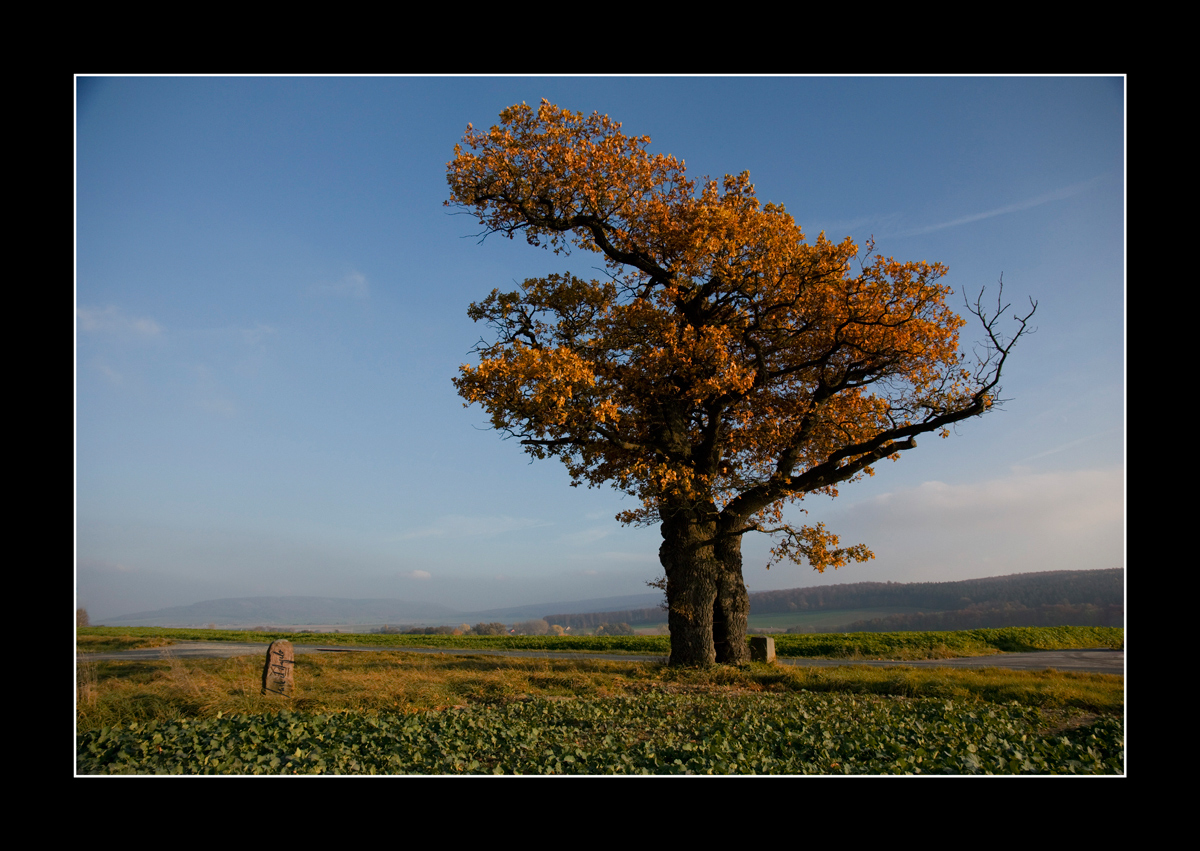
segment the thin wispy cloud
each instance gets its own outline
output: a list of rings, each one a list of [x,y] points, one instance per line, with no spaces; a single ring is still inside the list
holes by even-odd
[[[78,328],[84,332],[109,334],[122,337],[147,339],[160,338],[163,333],[162,327],[150,317],[130,317],[114,305],[103,309],[82,307],[77,309]]]
[[[92,368],[110,383],[116,386],[120,386],[124,384],[124,376],[104,362],[97,361],[92,363]]]
[[[517,518],[506,516],[481,516],[471,517],[460,515],[447,515],[438,519],[433,525],[399,536],[399,540],[405,540],[429,537],[466,536],[485,536],[496,535],[512,531],[552,525],[547,521],[525,518]]]
[[[853,507],[847,514],[878,529],[894,528],[949,535],[971,530],[1021,530],[1025,535],[1036,531],[1055,532],[1062,541],[1080,533],[1096,535],[1121,526],[1123,515],[1123,470],[1109,469],[1014,475],[1006,478],[964,485],[953,485],[932,481],[902,492],[885,494]]]
[[[967,224],[993,217],[1029,209],[1076,195],[1086,190],[1101,180],[1105,175],[1099,175],[1088,180],[1023,201],[982,212],[965,216],[948,221],[899,233],[897,236],[916,236]]]
[[[864,543],[875,553],[876,559],[843,571],[857,581],[941,581],[1024,572],[1089,569],[1122,565],[1125,547],[1123,468],[1016,474],[980,482],[957,484],[931,481],[852,505],[821,512],[830,529],[839,535],[843,544]]]
[[[228,395],[215,376],[212,370],[202,365],[195,368],[196,386],[194,400],[196,406],[205,411],[226,418],[235,416],[237,412],[237,405]]]
[[[896,235],[903,225],[903,216],[898,213],[890,213],[868,216],[854,219],[820,223],[819,227],[803,225],[804,234],[811,241],[819,232],[823,232],[832,242],[839,242],[848,235],[854,237],[856,243],[863,243],[865,234],[880,237]]]
[[[399,574],[403,578],[418,580],[427,580],[431,579],[431,573],[423,570],[413,570]]]
[[[656,551],[644,552],[601,551],[596,552],[569,554],[564,557],[574,560],[586,559],[594,561],[639,563],[646,562],[659,563],[659,556]]]
[[[369,298],[370,290],[369,283],[363,274],[356,272],[352,272],[337,281],[316,283],[310,286],[309,291],[312,295],[350,298],[356,300],[364,300]]]
[[[236,404],[231,399],[212,397],[214,398],[204,398],[197,400],[197,405],[200,409],[212,414],[227,418],[235,416],[237,412]]]
[[[1034,460],[1062,452],[1102,436],[1113,433],[1111,431],[1101,432],[1086,436],[1060,445],[1020,460],[1014,466],[1020,466]]]
[[[257,323],[254,328],[238,329],[243,341],[247,345],[254,346],[262,344],[276,333],[276,329],[262,323]]]
[[[586,546],[612,534],[615,528],[606,526],[607,527],[596,527],[563,535],[560,540],[563,544],[571,546]]]

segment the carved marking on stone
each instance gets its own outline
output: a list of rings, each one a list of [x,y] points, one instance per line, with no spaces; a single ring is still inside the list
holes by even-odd
[[[263,672],[262,694],[272,693],[288,697],[293,695],[295,686],[294,677],[294,650],[290,640],[280,639],[273,642],[268,649]]]

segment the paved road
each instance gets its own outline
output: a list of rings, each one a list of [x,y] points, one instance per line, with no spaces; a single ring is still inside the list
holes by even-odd
[[[890,666],[900,665],[966,668],[995,667],[1025,670],[1043,670],[1049,668],[1061,671],[1070,671],[1124,674],[1124,652],[1105,648],[1015,653],[938,660],[898,661],[778,658],[780,663],[785,664],[817,667],[828,667],[851,664]],[[353,647],[296,644],[294,648],[297,654],[324,652],[369,652],[392,651],[462,655],[493,655],[515,657],[554,658],[594,658],[618,661],[639,661],[666,662],[665,657],[653,656],[524,650],[508,650],[441,648]],[[164,658],[164,650],[176,657],[230,657],[246,655],[265,656],[267,645],[229,642],[180,641],[168,647],[84,655],[93,660],[156,660]]]

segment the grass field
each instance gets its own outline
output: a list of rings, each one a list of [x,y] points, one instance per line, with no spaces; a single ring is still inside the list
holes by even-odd
[[[277,638],[287,638],[294,643],[333,646],[406,647],[600,652],[668,656],[671,642],[667,635],[604,636],[527,636],[505,635],[488,636],[341,634],[318,634],[200,629],[85,627],[77,630],[77,652],[98,652],[143,646],[156,647],[177,640],[231,641],[265,644]],[[1123,645],[1123,629],[1107,627],[1018,627],[944,632],[850,633],[784,635],[773,636],[778,656],[812,658],[895,659],[907,660],[948,658],[1045,649],[1064,649]]]
[[[750,615],[748,627],[756,629],[776,628],[785,630],[791,627],[802,627],[813,630],[829,629],[858,621],[863,621],[895,614],[913,614],[926,610],[916,607],[898,607],[834,610],[797,613],[779,613],[756,615]]]
[[[81,773],[464,773],[653,774],[676,773],[877,774],[900,773],[1124,773],[1124,678],[1114,675],[902,667],[803,668],[762,665],[690,670],[632,661],[612,662],[582,658],[528,659],[393,652],[298,655],[296,695],[289,699],[260,694],[262,658],[180,659],[167,646],[155,662],[80,660],[77,665],[77,771]],[[164,640],[160,633],[122,640]]]

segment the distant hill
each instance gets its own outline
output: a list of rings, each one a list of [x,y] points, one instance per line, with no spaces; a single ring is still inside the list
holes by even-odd
[[[429,619],[453,619],[458,613],[448,607],[435,604],[413,603],[397,600],[358,600],[322,597],[290,596],[266,596],[210,600],[188,605],[131,614],[106,620],[106,625],[136,626],[195,626],[213,623],[220,627],[282,624],[297,625],[320,624],[359,624],[414,621]]]
[[[1124,616],[1124,570],[1117,568],[1104,570],[1056,571],[937,583],[860,583],[751,593],[751,614],[802,614],[811,612],[895,608],[920,612],[853,625],[855,630],[956,629],[988,625],[997,618],[1011,622],[1002,625],[1038,624],[1069,616],[1082,625],[1105,625]],[[105,620],[108,625],[137,626],[199,626],[211,623],[221,626],[322,625],[433,625],[500,621],[509,624],[538,618],[580,630],[608,622],[625,622],[633,625],[664,622],[660,593],[643,594],[465,612],[436,604],[389,599],[351,599],[294,596],[229,598],[132,614]],[[934,623],[971,625],[938,626]]]
[[[1091,604],[1026,606],[1008,604],[1001,606],[972,606],[964,609],[930,613],[898,614],[852,622],[839,627],[838,632],[944,631],[1022,626],[1122,626],[1124,622],[1124,607],[1119,605],[1096,606]]]
[[[986,626],[1045,625],[1118,625],[1123,621],[1124,591],[1124,569],[1108,569],[1030,573],[938,583],[884,583],[872,582],[750,593],[750,614],[787,614],[905,607],[920,610],[919,614],[899,615],[838,626],[838,631],[893,631],[980,628]],[[545,615],[547,622],[577,629],[594,627],[605,622],[625,622],[635,626],[663,622],[666,613],[659,607]]]
[[[635,595],[532,605],[467,612],[436,604],[411,602],[395,599],[353,599],[295,596],[231,598],[204,601],[189,605],[136,613],[105,619],[105,626],[201,626],[211,623],[220,627],[269,625],[336,625],[357,626],[386,624],[399,625],[431,625],[486,622],[514,623],[538,618],[549,608],[571,612],[634,605],[646,605],[658,599],[658,594],[649,593]]]
[[[561,613],[541,616],[551,625],[558,625],[576,630],[592,629],[606,623],[625,623],[633,626],[666,622],[667,613],[659,606],[634,609],[573,613]]]
[[[938,583],[857,583],[754,593],[750,595],[751,613],[760,614],[903,606],[921,608],[927,611],[948,611],[977,607],[1002,607],[1009,604],[1030,608],[1049,605],[1091,605],[1095,606],[1124,605],[1124,570],[1120,568],[1030,573]]]

